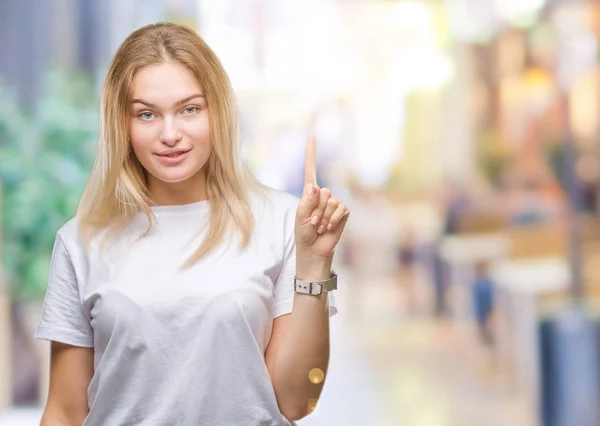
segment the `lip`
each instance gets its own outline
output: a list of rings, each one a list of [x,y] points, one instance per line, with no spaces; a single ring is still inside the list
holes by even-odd
[[[191,149],[170,149],[172,150],[167,150],[160,153],[155,154],[158,158],[160,162],[166,165],[177,165],[183,162],[188,156]],[[174,156],[170,156],[168,155],[179,154]]]

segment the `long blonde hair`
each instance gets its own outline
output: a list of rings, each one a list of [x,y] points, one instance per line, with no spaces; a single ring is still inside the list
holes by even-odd
[[[143,212],[149,220],[148,231],[154,222],[151,208],[152,202],[146,183],[146,173],[130,146],[128,135],[130,112],[130,90],[133,79],[137,72],[144,67],[169,61],[176,62],[187,68],[197,79],[206,98],[211,129],[212,152],[205,166],[206,178],[206,191],[211,207],[209,223],[203,242],[186,264],[190,265],[204,256],[221,243],[231,222],[240,234],[242,248],[248,246],[254,227],[254,217],[249,203],[248,188],[265,189],[246,168],[241,158],[239,121],[235,97],[228,77],[216,55],[194,31],[176,24],[160,23],[142,27],[131,34],[119,47],[109,67],[102,91],[100,118],[101,123],[96,157],[91,174],[77,210],[78,220],[85,239],[101,231],[107,231],[104,235],[108,239],[116,235],[127,226],[136,214]]]

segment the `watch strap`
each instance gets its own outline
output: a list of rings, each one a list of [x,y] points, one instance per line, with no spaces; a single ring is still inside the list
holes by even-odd
[[[320,295],[325,292],[329,292],[337,289],[337,274],[334,272],[332,272],[332,277],[327,280],[321,281],[308,281],[304,280],[294,279],[294,291],[303,294],[316,295]]]

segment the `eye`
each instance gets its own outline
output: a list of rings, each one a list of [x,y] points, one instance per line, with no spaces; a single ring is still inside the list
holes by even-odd
[[[148,121],[154,118],[154,114],[152,112],[148,111],[145,111],[138,114],[138,117],[144,120]]]
[[[195,106],[188,106],[183,110],[185,114],[192,115],[190,114],[194,114],[199,111],[199,107]]]

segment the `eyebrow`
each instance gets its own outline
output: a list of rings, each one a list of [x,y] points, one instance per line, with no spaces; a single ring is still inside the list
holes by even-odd
[[[187,97],[176,102],[175,105],[179,106],[180,105],[190,101],[197,98],[205,98],[204,94],[200,93],[196,93]],[[154,108],[157,106],[155,105],[142,99],[136,98],[131,100],[131,104],[139,103],[144,105],[148,107]]]

